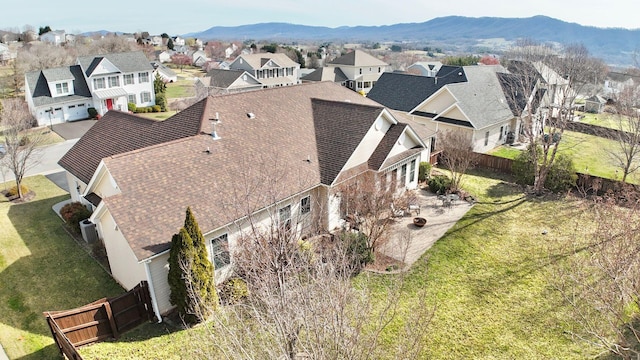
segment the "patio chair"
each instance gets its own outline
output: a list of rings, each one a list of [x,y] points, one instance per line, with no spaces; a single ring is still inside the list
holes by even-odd
[[[391,205],[392,217],[404,217],[405,214],[404,210],[400,209],[396,209],[392,203]]]

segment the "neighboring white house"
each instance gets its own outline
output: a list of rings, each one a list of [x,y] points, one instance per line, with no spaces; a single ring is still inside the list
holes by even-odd
[[[327,64],[328,67],[335,67],[340,69],[347,78],[346,86],[352,90],[366,94],[371,90],[382,74],[385,71],[388,64],[369,54],[361,50],[355,50],[335,59]]]
[[[243,70],[210,69],[205,76],[196,78],[195,86],[206,88],[209,95],[216,94],[223,94],[236,92],[263,89],[264,85],[250,74]]]
[[[153,75],[153,79],[157,75],[159,75],[161,79],[165,82],[173,83],[177,81],[177,74],[172,70],[161,63],[162,62],[153,61],[149,64],[151,64],[154,70]]]
[[[216,270],[216,280],[222,282],[232,268],[238,238],[250,234],[251,225],[268,229],[270,224],[285,224],[301,236],[327,232],[342,225],[339,186],[360,174],[373,173],[387,184],[397,184],[398,190],[416,188],[418,168],[425,146],[411,126],[398,121],[388,109],[339,85],[326,82],[292,87],[282,87],[206,98],[162,122],[116,111],[110,112],[87,132],[58,163],[66,170],[72,200],[91,203],[95,210],[90,218],[104,243],[113,277],[128,290],[143,280],[148,281],[155,313],[158,317],[172,309],[167,278],[171,238],[183,223],[186,208],[190,206],[205,237],[210,256]]]
[[[438,72],[443,65],[440,61],[433,61],[431,62],[417,62],[407,67],[407,73],[416,73],[419,75],[431,77],[435,77]]]
[[[133,102],[139,107],[155,105],[155,95],[153,87],[153,69],[143,52],[128,52],[93,56],[79,57],[75,65],[67,67],[34,71],[25,74],[25,98],[31,112],[37,120],[39,125],[45,125],[88,118],[88,108],[93,107],[101,117],[110,110],[128,111],[127,102]]]
[[[39,39],[44,42],[46,42],[57,46],[62,44],[66,42],[67,41],[66,36],[66,34],[64,30],[57,30],[55,31],[50,31],[40,35]]]
[[[280,53],[257,53],[259,54],[240,55],[229,65],[229,69],[234,70],[242,70],[246,71],[259,81],[266,87],[275,87],[293,85],[301,83],[299,73],[300,65],[292,60],[287,55]]]

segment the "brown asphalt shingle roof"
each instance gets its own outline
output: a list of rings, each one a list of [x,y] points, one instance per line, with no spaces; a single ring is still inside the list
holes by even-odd
[[[183,223],[185,207],[191,206],[203,232],[207,233],[282,199],[325,183],[330,184],[383,109],[380,105],[354,92],[336,84],[326,82],[262,90],[252,92],[208,97],[192,115],[198,120],[205,119],[202,129],[204,133],[104,158],[106,166],[123,193],[102,199],[140,261],[168,249],[171,237]],[[214,141],[210,135],[211,127],[208,121],[217,111],[220,121],[215,130],[221,139]]]
[[[203,112],[205,101],[201,101],[164,121],[157,121],[127,113],[112,110],[108,112],[61,158],[58,164],[82,181],[88,184],[102,159],[106,157],[135,150],[181,138],[199,134],[201,129],[201,116]]]

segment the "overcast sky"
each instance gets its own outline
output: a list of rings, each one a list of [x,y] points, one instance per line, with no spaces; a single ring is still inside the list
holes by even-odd
[[[536,15],[545,15],[565,21],[589,26],[604,27],[640,28],[640,3],[635,0],[542,0],[529,1],[487,0],[466,0],[444,1],[414,0],[227,0],[134,1],[130,0],[112,0],[105,2],[87,1],[83,7],[77,0],[37,1],[9,1],[3,8],[0,29],[23,28],[25,24],[37,28],[48,25],[53,29],[76,33],[101,30],[128,32],[148,31],[152,34],[166,33],[174,35],[203,31],[213,26],[233,26],[269,22],[280,22],[331,27],[365,25],[389,25],[397,23],[424,22],[437,17],[456,15],[474,17],[528,17]]]

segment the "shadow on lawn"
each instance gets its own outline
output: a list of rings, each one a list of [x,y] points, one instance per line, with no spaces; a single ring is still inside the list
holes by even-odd
[[[9,220],[18,233],[18,239],[7,239],[15,249],[7,249],[23,253],[26,245],[26,254],[8,265],[0,271],[0,283],[2,287],[0,294],[0,322],[8,326],[31,334],[52,337],[43,315],[43,311],[65,310],[77,307],[107,296],[112,296],[122,293],[122,288],[107,274],[64,231],[61,220],[51,208],[54,204],[68,199],[68,195],[63,195],[9,206],[8,213]],[[58,350],[53,346],[48,346],[34,353],[22,358],[55,358]],[[25,338],[16,340],[30,343],[29,334]]]

